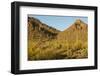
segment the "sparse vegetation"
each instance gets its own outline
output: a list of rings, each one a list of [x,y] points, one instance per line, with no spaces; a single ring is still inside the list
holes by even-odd
[[[28,51],[29,49],[28,53],[29,51],[28,55],[29,53],[28,57],[29,55],[29,60],[43,60],[58,59],[72,59],[76,58],[74,59],[79,58],[87,58],[88,55],[87,50],[87,44],[83,44],[83,42],[79,41],[80,42],[76,41],[75,43],[71,43],[71,44],[66,41],[60,40],[62,41],[54,40],[49,40],[51,41],[47,41],[45,42],[40,45],[38,45],[38,47],[34,47],[37,46],[35,42],[29,42],[29,47]],[[35,44],[32,44],[33,43]]]
[[[71,27],[66,30],[62,32],[59,31],[55,29],[52,29],[50,26],[50,31],[48,27],[48,30],[46,28],[47,28],[47,24],[46,27],[45,24],[44,23],[42,27],[41,25],[42,29],[44,26],[45,28],[45,29],[41,31],[41,29],[38,29],[39,27],[37,29],[33,30],[32,31],[32,26],[35,24],[31,23],[33,24],[30,24],[29,23],[28,34],[28,60],[46,60],[61,59],[78,59],[87,58],[88,56],[88,45],[87,41],[88,43],[87,38],[88,40],[87,35],[87,29],[86,27],[85,24],[82,23],[81,29],[80,31],[79,27],[79,25],[77,30],[74,26],[75,26],[75,24],[71,25],[74,27]],[[40,23],[41,24],[37,23],[38,26],[42,24]],[[44,31],[48,31],[48,32],[42,32]],[[55,36],[54,34],[56,31],[56,34]],[[81,21],[78,22],[81,23]],[[31,29],[30,26],[30,25],[31,25]],[[85,27],[84,29],[83,27],[84,27]],[[82,27],[83,29],[82,31]]]

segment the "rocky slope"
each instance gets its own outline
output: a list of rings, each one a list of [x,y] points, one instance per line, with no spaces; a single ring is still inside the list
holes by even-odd
[[[88,25],[79,19],[77,19],[70,27],[63,31],[59,33],[57,37],[58,37],[59,40],[62,39],[69,41],[73,41],[78,40],[87,41],[87,38],[88,34],[87,36],[88,32]]]
[[[41,22],[37,19],[32,17],[28,17],[28,39],[33,40],[33,39],[38,40],[43,40],[48,39],[46,40],[51,39],[55,38],[60,31],[54,28],[50,27],[47,25]]]

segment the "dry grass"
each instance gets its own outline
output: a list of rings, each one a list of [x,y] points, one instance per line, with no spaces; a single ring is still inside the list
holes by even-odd
[[[45,60],[60,59],[72,59],[87,58],[88,57],[87,46],[87,42],[85,42],[83,43],[82,41],[78,40],[73,43],[68,43],[67,41],[61,40],[60,41],[56,40],[49,40],[51,41],[47,41],[43,43],[41,42],[37,42],[39,43],[35,42],[29,41],[28,48],[29,46],[28,51],[28,60]],[[40,44],[42,45],[39,45]]]

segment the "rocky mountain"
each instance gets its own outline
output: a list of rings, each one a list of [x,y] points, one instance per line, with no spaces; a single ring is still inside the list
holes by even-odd
[[[78,40],[87,41],[87,38],[88,34],[87,36],[88,32],[88,25],[79,19],[77,19],[70,27],[63,31],[59,33],[57,37],[59,40],[63,39],[69,41],[73,41]]]
[[[60,31],[47,25],[43,23],[37,19],[32,17],[28,17],[28,39],[31,40],[35,39],[36,40],[46,40],[55,38]]]

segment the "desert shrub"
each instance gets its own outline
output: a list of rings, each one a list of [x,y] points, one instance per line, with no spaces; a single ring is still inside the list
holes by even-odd
[[[86,58],[88,57],[88,53],[87,48],[85,49],[79,50],[75,52],[74,52],[72,57],[77,58],[75,59]]]
[[[78,40],[74,43],[74,49],[77,50],[82,49],[82,41]]]
[[[71,59],[73,54],[74,53],[70,50],[67,50],[62,54],[67,56],[64,58],[68,59]]]
[[[44,50],[40,51],[42,50],[36,50],[38,51],[35,56],[32,56],[34,57],[30,59],[39,60],[44,60],[57,59],[63,59],[66,55],[61,54],[60,52],[56,52],[55,50],[46,50],[42,51]]]
[[[82,49],[80,52],[79,58],[87,58],[88,57],[88,53],[87,48],[86,49]]]
[[[33,58],[33,56],[38,52],[34,49],[36,49],[35,45],[36,47],[36,42],[34,42],[30,40],[28,42],[28,58],[29,60]]]
[[[77,40],[73,42],[74,41],[71,42],[70,40],[70,42],[66,40],[48,40],[50,41],[43,42],[43,43],[37,46],[37,42],[29,42],[28,46],[29,46],[28,50],[28,54],[29,60],[44,60],[59,59],[69,59],[78,58],[82,58],[83,56],[83,58],[87,57],[87,48],[86,50],[87,46],[87,42],[84,42],[84,44],[81,40]],[[37,47],[35,47],[36,45]]]

